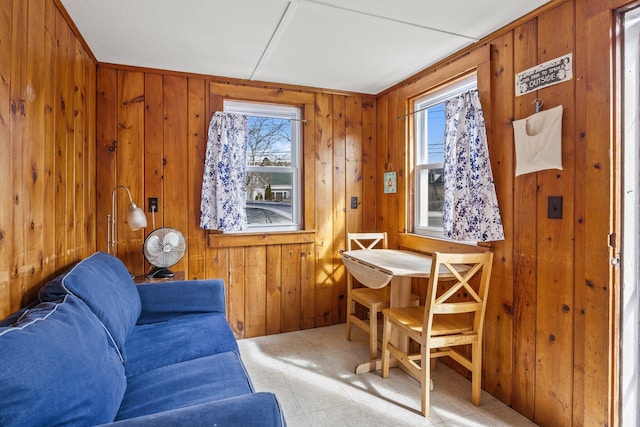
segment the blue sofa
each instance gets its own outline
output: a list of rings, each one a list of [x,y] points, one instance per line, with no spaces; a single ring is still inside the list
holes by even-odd
[[[222,280],[160,282],[136,285],[124,265],[116,257],[98,252],[75,265],[71,270],[46,284],[39,292],[39,301],[0,322],[0,426],[108,425],[139,426],[275,426],[286,425],[280,407],[273,393],[255,392],[240,357],[237,344],[225,316],[225,289]]]

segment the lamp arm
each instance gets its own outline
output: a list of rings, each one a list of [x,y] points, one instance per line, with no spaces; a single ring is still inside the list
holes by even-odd
[[[130,191],[126,186],[122,185],[118,185],[112,190],[111,215],[107,214],[107,253],[111,254],[110,249],[118,243],[115,240],[115,197],[118,189],[121,188],[125,189],[128,195],[130,201],[130,205],[133,204],[132,197]]]

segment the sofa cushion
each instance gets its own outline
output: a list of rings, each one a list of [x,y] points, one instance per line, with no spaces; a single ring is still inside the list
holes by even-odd
[[[77,298],[67,295],[59,301],[42,303],[27,311],[12,325],[0,328],[0,426],[91,425],[113,421],[126,388],[124,368],[103,327],[88,307]]]
[[[253,392],[253,387],[237,352],[226,352],[170,365],[159,368],[134,377],[129,378],[126,392],[115,420],[121,420],[205,403]]]
[[[239,351],[237,343],[224,315],[219,313],[207,313],[178,316],[167,321],[135,326],[126,343],[127,353],[126,376],[131,377],[160,367],[201,357],[228,351]]]
[[[48,283],[40,290],[39,295],[41,301],[54,301],[64,295],[69,294],[76,296],[85,302],[103,324],[114,342],[123,362],[125,361],[124,345],[129,334],[141,313],[141,305],[140,298],[132,278],[124,265],[117,257],[104,253],[98,252],[79,262],[71,270]]]
[[[273,393],[265,392],[246,394],[186,407],[118,421],[108,424],[111,427],[141,427],[214,426],[239,427],[256,426],[287,426],[286,422],[277,398]]]

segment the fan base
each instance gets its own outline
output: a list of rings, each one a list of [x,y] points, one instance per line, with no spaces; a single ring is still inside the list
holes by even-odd
[[[170,278],[174,276],[174,272],[167,268],[156,267],[145,277],[149,280],[150,279],[159,279]]]

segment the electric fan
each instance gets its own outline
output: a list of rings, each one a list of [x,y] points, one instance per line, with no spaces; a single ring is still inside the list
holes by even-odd
[[[184,255],[186,247],[185,240],[182,234],[178,230],[167,227],[163,227],[152,231],[145,240],[143,247],[143,252],[146,259],[154,268],[147,276],[147,279],[156,278],[166,278],[173,277],[174,273],[168,268],[179,262]]]

